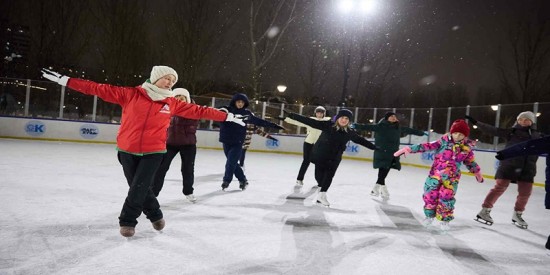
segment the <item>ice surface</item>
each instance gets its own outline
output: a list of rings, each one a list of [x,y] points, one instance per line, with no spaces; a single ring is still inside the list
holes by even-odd
[[[550,267],[550,252],[544,248],[550,229],[550,215],[543,205],[544,189],[536,186],[523,217],[529,224],[529,230],[522,230],[510,223],[516,192],[515,184],[498,201],[492,213],[495,223],[492,227],[473,220],[494,180],[479,184],[473,177],[464,175],[458,189],[455,217],[448,234],[441,234],[434,227],[426,229],[420,224],[423,218],[421,194],[427,169],[406,166],[399,172],[392,169],[386,181],[392,198],[387,203],[369,195],[378,174],[370,162],[343,160],[328,193],[331,209],[313,205],[314,191],[313,164],[309,169],[302,188],[294,187],[301,156],[247,152],[246,173],[250,183],[247,191],[241,192],[235,179],[225,193],[220,188],[225,159],[222,151],[198,149],[195,172],[195,204],[190,203],[181,192],[180,159],[175,157],[159,199],[167,224],[163,232],[156,232],[144,217],[140,217],[135,236],[128,239],[119,235],[117,218],[127,191],[127,184],[117,160],[114,145],[66,143],[0,139],[0,201],[2,205],[0,219],[0,274],[447,274],[548,274]]]

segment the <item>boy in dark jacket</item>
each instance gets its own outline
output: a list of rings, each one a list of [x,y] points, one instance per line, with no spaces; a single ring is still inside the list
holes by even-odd
[[[516,182],[518,186],[518,194],[512,216],[512,221],[519,227],[526,229],[528,225],[522,217],[522,215],[531,194],[536,170],[537,155],[521,156],[504,160],[500,162],[495,176],[496,182],[494,188],[489,191],[482,205],[482,209],[478,214],[476,220],[489,225],[493,225],[493,220],[490,213],[494,205],[498,199],[506,190],[511,182]],[[532,127],[535,121],[535,114],[529,111],[518,114],[516,123],[512,127],[507,129],[499,128],[493,126],[476,120],[468,115],[466,117],[472,124],[477,125],[480,130],[486,133],[503,138],[507,140],[506,148],[510,147],[516,144],[538,138],[542,135]]]
[[[375,145],[358,135],[354,130],[350,128],[350,121],[353,117],[353,113],[347,109],[341,109],[336,116],[334,122],[330,121],[321,121],[307,117],[294,113],[288,113],[288,117],[292,119],[322,131],[319,139],[315,142],[312,153],[311,160],[316,166],[316,178],[321,180],[318,184],[321,188],[316,200],[316,202],[326,206],[331,206],[327,198],[326,193],[330,186],[337,169],[342,159],[343,152],[345,151],[347,144],[350,140],[356,143],[373,150],[378,149]]]
[[[550,154],[550,135],[542,138],[532,140],[514,145],[498,152],[497,153],[496,158],[500,160],[508,159],[513,157],[522,156],[545,154]],[[550,155],[546,155],[546,173],[545,188],[546,192],[545,199],[545,208],[550,210]],[[550,234],[546,243],[545,247],[550,250]]]
[[[220,124],[220,130],[219,141],[223,144],[223,148],[226,158],[225,170],[222,184],[221,186],[223,191],[229,186],[235,174],[240,184],[240,189],[245,190],[248,184],[248,182],[243,170],[238,164],[240,158],[242,153],[242,149],[246,136],[246,127],[232,123],[226,123],[224,122]],[[246,124],[252,124],[263,127],[281,129],[285,129],[278,125],[254,116],[252,112],[246,108],[249,106],[249,100],[245,94],[238,93],[234,95],[229,105],[221,107],[219,110],[235,114],[236,117],[242,117]]]

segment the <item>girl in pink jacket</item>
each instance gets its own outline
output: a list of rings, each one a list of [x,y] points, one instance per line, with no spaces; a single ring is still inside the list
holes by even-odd
[[[467,124],[464,120],[456,120],[452,125],[450,129],[450,133],[443,135],[440,139],[433,142],[414,145],[405,147],[394,153],[396,157],[405,154],[430,151],[435,151],[433,164],[424,185],[424,192],[423,194],[425,219],[422,224],[427,227],[432,224],[434,218],[440,221],[441,230],[445,232],[450,229],[449,222],[454,218],[453,214],[455,201],[455,196],[461,174],[460,168],[462,164],[466,165],[469,171],[475,174],[477,182],[483,182],[483,178],[481,174],[479,165],[475,161],[473,150],[475,142],[466,138],[469,134],[470,130]]]

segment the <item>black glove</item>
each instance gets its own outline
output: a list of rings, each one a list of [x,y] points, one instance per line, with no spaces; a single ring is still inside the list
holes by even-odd
[[[497,152],[495,156],[496,159],[501,160],[503,159],[503,156],[501,152]]]
[[[477,120],[470,116],[469,115],[465,115],[465,118],[469,120],[473,125],[476,125],[477,124]]]

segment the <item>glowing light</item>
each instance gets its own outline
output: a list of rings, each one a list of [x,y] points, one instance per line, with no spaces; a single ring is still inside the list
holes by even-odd
[[[278,84],[277,89],[280,93],[286,92],[285,91],[287,88],[287,86],[283,85],[279,85]]]
[[[497,111],[499,107],[497,106],[499,105],[491,105],[491,109],[494,111]]]
[[[349,0],[343,0],[338,3],[338,9],[343,13],[350,13],[352,10],[354,5],[353,1]]]

